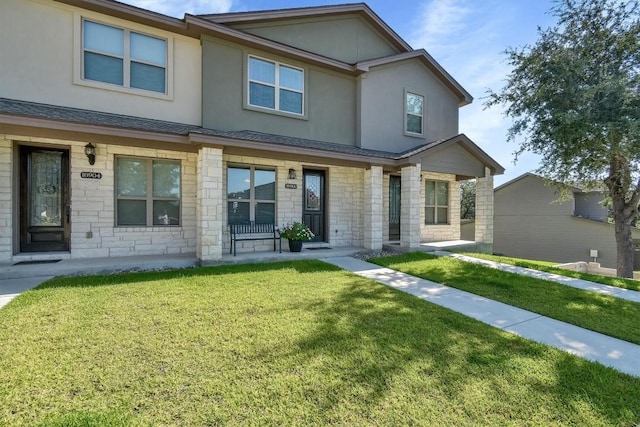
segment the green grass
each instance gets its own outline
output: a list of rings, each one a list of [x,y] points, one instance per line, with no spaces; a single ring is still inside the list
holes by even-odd
[[[640,421],[640,380],[502,331],[317,261],[58,279],[23,294],[0,311],[0,425],[22,426],[271,425],[436,425],[440,426],[501,425],[604,425],[631,426]]]
[[[523,259],[496,255],[492,255],[480,253],[460,252],[465,255],[483,259],[507,264],[561,275],[585,280],[603,284],[627,289],[636,291],[640,291],[640,280],[628,279],[579,272],[553,267],[559,263],[552,262]]]
[[[640,345],[640,304],[611,296],[583,290],[556,283],[497,270],[492,268],[447,257],[439,257],[424,253],[412,253],[408,254],[371,260],[374,263],[479,295],[575,325]]]

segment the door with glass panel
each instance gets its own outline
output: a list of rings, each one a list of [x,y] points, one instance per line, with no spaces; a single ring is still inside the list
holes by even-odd
[[[400,176],[389,176],[389,240],[392,241],[400,240],[400,230],[401,208],[401,180]]]
[[[309,170],[304,170],[303,215],[303,223],[309,227],[315,236],[311,241],[318,242],[326,242],[325,225],[325,176],[323,171]]]
[[[68,150],[59,150],[20,146],[20,181],[19,185],[20,195],[20,252],[27,252],[69,251],[70,212],[68,187],[69,155]]]

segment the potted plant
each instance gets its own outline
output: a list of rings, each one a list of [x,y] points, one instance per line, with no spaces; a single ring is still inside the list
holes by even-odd
[[[284,227],[280,231],[279,229],[280,237],[287,239],[288,241],[290,252],[300,252],[302,248],[302,242],[311,240],[314,236],[310,229],[304,224],[300,222],[293,222],[293,223]]]

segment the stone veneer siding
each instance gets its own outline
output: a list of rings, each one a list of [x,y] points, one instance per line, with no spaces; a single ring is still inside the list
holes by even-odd
[[[225,190],[223,208],[223,253],[228,254],[231,247],[229,228],[227,224],[227,212],[226,191],[227,169],[228,165],[247,166],[258,166],[276,169],[276,225],[283,226],[302,219],[303,187],[303,169],[323,170],[325,174],[325,191],[326,231],[327,241],[332,247],[363,246],[363,195],[364,169],[344,167],[257,157],[225,154],[223,158],[223,181]],[[241,241],[237,243],[237,253],[244,252],[269,251],[274,249],[271,241]],[[288,179],[289,168],[296,170],[296,179]],[[294,189],[285,188],[285,184],[294,184],[298,187]],[[287,251],[287,241],[283,239],[283,251]]]
[[[84,153],[86,142],[4,135],[0,139],[0,164],[4,165],[9,159],[8,167],[2,167],[2,176],[17,178],[10,168],[14,141],[27,145],[50,146],[54,148],[65,148],[70,150],[70,201],[71,207],[70,258],[112,257],[142,255],[188,254],[196,252],[196,154],[173,151],[100,144],[96,144],[96,163],[90,166]],[[115,193],[114,174],[115,158],[119,155],[136,157],[181,160],[181,226],[128,227],[115,227]],[[0,256],[7,262],[13,255],[14,234],[19,232],[11,223],[18,218],[4,211],[4,205],[12,206],[11,192],[14,186],[3,186],[0,192],[1,202],[0,225],[2,232],[0,243]],[[84,171],[102,172],[102,179],[82,179],[79,173]]]
[[[485,168],[485,177],[476,180],[475,238],[476,243],[483,245],[483,250],[491,252],[493,244],[494,218],[494,201],[493,178],[488,168]]]
[[[401,189],[401,221],[400,225],[401,237],[401,246],[413,249],[420,247],[421,239],[420,227],[421,229],[420,215],[421,207],[424,206],[424,196],[421,192],[422,183],[421,174],[421,164],[410,166],[402,168]]]
[[[420,195],[421,204],[420,211],[420,218],[421,230],[420,234],[422,242],[459,240],[460,236],[460,187],[459,182],[455,180],[455,175],[427,172],[422,172]],[[449,224],[443,225],[429,225],[425,224],[425,210],[424,206],[426,194],[425,193],[425,186],[424,182],[428,180],[445,181],[449,182]]]
[[[372,250],[382,249],[383,241],[383,221],[384,217],[383,212],[383,171],[381,166],[372,166],[364,172],[364,248]]]
[[[0,181],[3,185],[0,185],[0,263],[7,263],[11,261],[13,254],[13,218],[12,209],[14,201],[12,197],[12,192],[14,180],[13,179],[12,161],[13,153],[13,144],[10,138],[5,135],[0,135]]]

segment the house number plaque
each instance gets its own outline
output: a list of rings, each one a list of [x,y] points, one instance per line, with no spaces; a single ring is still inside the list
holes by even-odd
[[[102,177],[102,173],[98,172],[80,172],[81,178],[88,179],[101,179]]]
[[[297,184],[293,184],[287,183],[285,184],[285,188],[290,189],[297,189]]]

